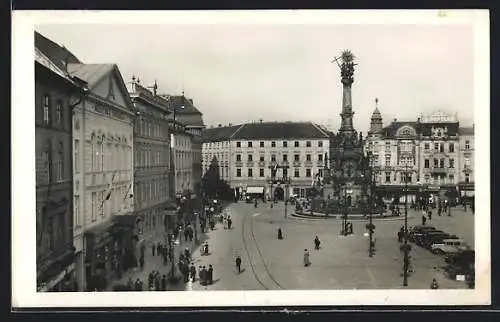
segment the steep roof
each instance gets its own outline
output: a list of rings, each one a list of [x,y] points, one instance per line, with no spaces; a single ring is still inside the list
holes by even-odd
[[[330,137],[330,133],[322,129],[314,123],[308,122],[265,122],[261,123],[250,123],[234,126],[213,128],[204,130],[202,136],[204,142],[221,141],[230,139],[235,140],[249,140],[290,139],[327,139]]]
[[[229,140],[234,133],[240,128],[245,125],[240,124],[240,125],[229,126],[204,129],[202,132],[201,137],[201,141],[204,142],[215,142]]]
[[[162,94],[157,96],[159,96],[169,101],[171,105],[170,106],[171,109],[176,108],[176,116],[187,125],[201,127],[205,126],[203,119],[203,113],[198,110],[194,105],[193,100],[186,97],[182,95],[168,95]],[[182,109],[178,108],[181,106],[185,107]]]
[[[60,69],[64,71],[65,69],[65,61],[69,64],[81,63],[81,61],[72,53],[67,49],[65,47],[61,46],[37,32],[35,30],[35,47],[39,50],[48,58]]]
[[[72,75],[84,80],[88,83],[90,88],[97,84],[100,80],[112,71],[116,66],[115,64],[85,64],[79,63],[77,64],[68,64],[68,72]]]
[[[417,134],[419,133],[419,123],[415,121],[393,121],[387,126],[382,129],[382,135],[386,137],[395,137],[398,129],[402,127],[403,126],[410,126],[416,130]]]
[[[474,135],[474,127],[460,127],[459,129],[459,133],[462,135]]]
[[[265,122],[261,123],[247,123],[238,131],[233,135],[233,139],[307,139],[325,139],[329,138],[329,134],[324,131],[314,124],[310,122]]]

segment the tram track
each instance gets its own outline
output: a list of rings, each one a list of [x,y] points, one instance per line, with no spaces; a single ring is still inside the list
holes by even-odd
[[[243,219],[242,228],[242,239],[245,250],[247,254],[248,259],[252,273],[258,283],[266,290],[272,289],[267,285],[263,281],[259,276],[257,272],[255,259],[252,255],[249,249],[249,244],[245,232],[245,227],[249,216],[245,216]],[[264,268],[266,274],[272,282],[275,285],[281,290],[286,290],[276,279],[271,272],[265,260],[256,238],[254,230],[254,223],[255,221],[253,217],[250,218],[251,221],[250,226],[251,239],[256,250]]]

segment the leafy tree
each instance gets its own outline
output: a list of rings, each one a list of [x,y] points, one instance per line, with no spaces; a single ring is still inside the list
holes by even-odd
[[[214,156],[210,164],[208,169],[202,179],[202,188],[208,198],[216,198],[218,194],[221,183],[218,162],[217,158]]]

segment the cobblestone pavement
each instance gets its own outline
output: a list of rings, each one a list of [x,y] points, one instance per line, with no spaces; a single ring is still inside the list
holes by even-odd
[[[220,223],[207,237],[210,247],[210,255],[202,257],[198,250],[194,254],[196,266],[213,264],[214,270],[214,285],[202,286],[196,281],[189,287],[194,290],[238,290],[321,289],[369,289],[402,288],[402,257],[395,233],[403,223],[402,217],[398,219],[374,221],[376,228],[376,253],[374,257],[368,257],[368,238],[364,236],[366,221],[353,221],[354,234],[350,236],[340,236],[340,220],[298,220],[289,216],[284,218],[284,203],[279,203],[272,209],[266,205],[255,208],[252,204],[238,203],[229,207],[233,221],[233,229],[225,230]],[[432,278],[436,278],[441,288],[466,288],[466,284],[445,278],[442,268],[444,260],[424,249],[414,246],[411,256],[414,272],[410,275],[408,288],[428,289]],[[455,233],[468,241],[473,235],[473,215],[460,209],[454,209],[451,217],[439,217],[435,215],[431,223],[442,230]],[[304,249],[309,249],[312,263],[311,267],[304,267],[302,262]],[[418,224],[421,216],[419,212],[410,211],[409,225]],[[236,256],[241,256],[244,270],[240,275],[236,270],[235,263]],[[317,234],[320,238],[322,247],[319,251],[313,250],[313,239]],[[284,240],[277,240],[277,230],[280,226],[285,236]]]

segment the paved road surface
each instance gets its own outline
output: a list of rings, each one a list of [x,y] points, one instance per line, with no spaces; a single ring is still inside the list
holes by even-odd
[[[344,237],[339,235],[341,220],[305,220],[288,217],[284,219],[284,205],[279,203],[272,209],[266,206],[256,208],[251,204],[240,203],[229,206],[234,228],[226,231],[221,224],[217,225],[216,230],[208,234],[211,255],[201,256],[199,252],[195,252],[195,265],[207,265],[212,264],[214,268],[214,285],[202,286],[197,282],[192,284],[192,290],[232,290],[329,289],[365,289],[402,288],[402,257],[396,237],[396,232],[403,223],[402,218],[375,221],[377,254],[371,259],[368,255],[368,239],[364,236],[366,221],[353,221],[354,235]],[[449,280],[444,276],[441,268],[444,264],[444,259],[414,245],[412,260],[415,271],[409,278],[409,288],[428,289],[432,278],[437,278],[441,288],[466,288],[465,283]],[[460,210],[451,217],[433,217],[432,224],[446,231],[453,232],[467,240],[473,241],[473,216]],[[312,264],[309,268],[302,265],[303,252],[306,247],[310,251]],[[244,270],[241,274],[236,273],[235,256],[241,256]],[[318,251],[313,250],[313,239],[317,234],[323,247]],[[409,224],[418,224],[420,220],[420,213],[412,212]],[[285,236],[284,240],[277,240],[277,228],[282,227]]]

